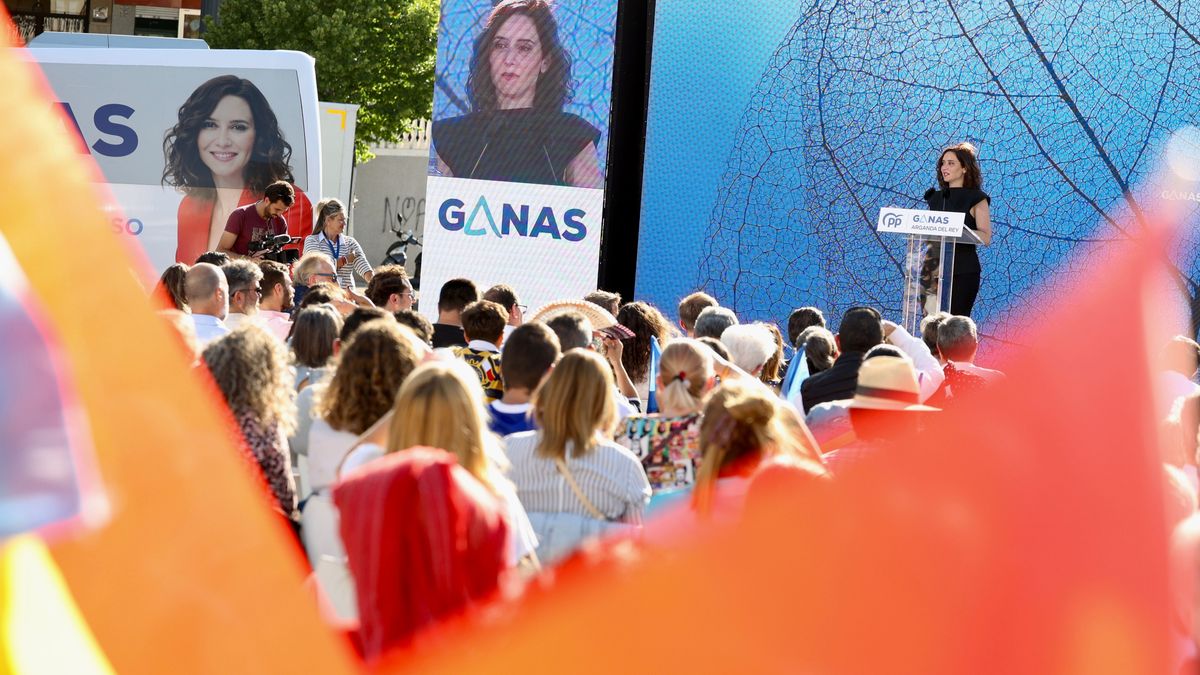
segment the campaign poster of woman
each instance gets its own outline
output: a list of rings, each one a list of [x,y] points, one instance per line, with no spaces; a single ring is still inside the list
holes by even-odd
[[[295,181],[291,164],[292,150],[266,97],[251,80],[230,73],[209,79],[196,88],[178,110],[178,122],[166,132],[163,143],[164,165],[162,180],[185,194],[178,208],[176,262],[191,264],[205,251],[215,250],[230,214],[234,209],[261,200],[266,186],[277,180]],[[292,237],[304,237],[311,233],[313,219],[311,201],[299,187],[295,186],[295,202],[283,215]]]
[[[289,234],[296,238],[310,233],[313,220],[310,199],[321,186],[319,119],[314,59],[305,53],[279,50],[112,49],[39,48],[19,51],[41,69],[61,108],[65,129],[78,137],[80,153],[86,152],[98,168],[112,232],[144,251],[147,264],[142,271],[148,283],[158,279],[158,274],[176,261],[191,264],[206,250],[214,249],[232,210],[260,199],[264,187],[277,180],[288,180],[298,193],[292,208],[284,214]]]
[[[575,0],[551,3],[544,0],[507,0],[494,4],[485,0],[443,0],[429,174],[438,176],[603,189],[611,94],[616,3]]]

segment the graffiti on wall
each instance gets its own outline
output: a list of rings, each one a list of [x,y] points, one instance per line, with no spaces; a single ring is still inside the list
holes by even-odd
[[[382,220],[380,232],[386,233],[397,229],[414,232],[422,232],[424,227],[425,207],[426,200],[424,194],[418,195],[403,195],[387,196],[383,198]],[[398,215],[403,220],[402,225],[397,219]]]

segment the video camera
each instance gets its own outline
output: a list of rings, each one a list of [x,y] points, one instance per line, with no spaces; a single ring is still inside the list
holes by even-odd
[[[287,234],[279,234],[256,241],[251,241],[248,246],[248,253],[253,254],[262,250],[268,251],[260,259],[271,260],[285,265],[289,265],[300,257],[299,250],[282,248],[287,245],[300,242],[301,238],[294,238]]]

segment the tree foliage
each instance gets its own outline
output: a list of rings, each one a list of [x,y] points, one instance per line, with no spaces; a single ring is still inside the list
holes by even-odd
[[[438,12],[438,0],[246,0],[223,0],[217,21],[207,21],[205,39],[215,49],[299,50],[314,57],[319,98],[323,101],[358,104],[356,153],[361,161],[370,157],[366,143],[396,141],[411,120],[428,117],[432,103]]]

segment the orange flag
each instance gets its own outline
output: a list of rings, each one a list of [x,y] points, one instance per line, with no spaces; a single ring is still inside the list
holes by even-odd
[[[64,352],[80,405],[86,412],[100,477],[110,508],[107,522],[53,546],[52,553],[82,614],[112,667],[120,673],[347,672],[356,668],[347,646],[321,623],[313,598],[302,589],[304,570],[297,547],[267,508],[259,478],[248,473],[231,441],[229,415],[190,369],[176,338],[154,313],[137,276],[147,277],[148,266],[139,251],[111,235],[95,166],[76,146],[62,119],[51,112],[53,97],[37,70],[4,43],[13,32],[6,16],[0,16],[9,30],[0,32],[0,204],[5,204],[0,226]]]

